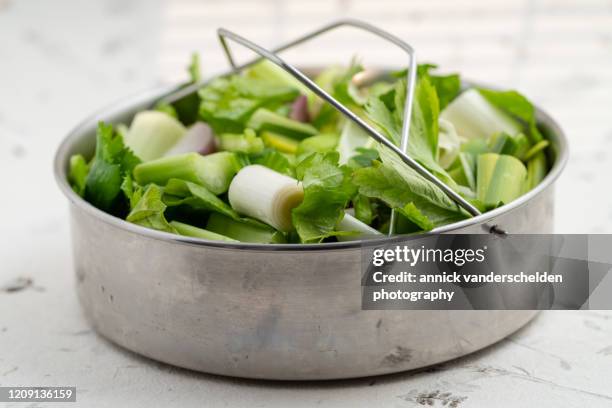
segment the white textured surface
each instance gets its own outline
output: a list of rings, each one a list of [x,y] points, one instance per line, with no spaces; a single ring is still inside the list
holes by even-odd
[[[214,34],[215,27],[225,25],[269,46],[338,16],[355,16],[381,24],[412,42],[420,51],[421,59],[439,62],[445,70],[459,70],[473,78],[523,90],[556,117],[569,135],[572,150],[570,163],[557,188],[557,230],[563,232],[612,232],[612,214],[610,185],[612,137],[612,2],[606,0],[489,1],[485,0],[352,1],[348,0],[180,1],[168,3],[157,1],[0,0],[0,174],[4,174],[1,197],[0,287],[19,277],[32,278],[33,286],[15,293],[0,292],[0,385],[77,385],[79,407],[152,406],[306,407],[311,406],[452,406],[454,397],[459,407],[612,407],[612,312],[547,312],[512,337],[478,354],[422,372],[359,380],[322,383],[275,383],[237,380],[197,374],[149,361],[114,347],[91,332],[80,311],[73,289],[66,205],[54,183],[51,171],[52,154],[64,134],[81,118],[113,100],[164,81],[180,79],[189,53],[198,48],[207,74],[226,68]],[[346,33],[292,56],[293,61],[348,57],[355,52],[393,63],[395,57],[369,40]],[[438,390],[452,395],[428,399],[418,397]]]

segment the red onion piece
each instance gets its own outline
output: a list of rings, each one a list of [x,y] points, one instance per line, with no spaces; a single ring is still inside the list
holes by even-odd
[[[185,153],[196,152],[205,155],[212,153],[216,151],[215,139],[211,128],[206,124],[202,122],[197,122],[189,127],[185,134],[164,156],[171,156]]]
[[[292,104],[290,112],[290,118],[297,121],[302,122],[309,122],[310,120],[308,109],[308,101],[307,96],[301,95],[296,98]]]

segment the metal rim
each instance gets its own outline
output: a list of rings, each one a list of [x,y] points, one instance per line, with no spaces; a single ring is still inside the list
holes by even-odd
[[[408,235],[402,235],[365,240],[308,244],[279,244],[233,243],[195,238],[154,230],[128,222],[105,212],[95,207],[74,192],[68,182],[66,171],[69,151],[84,129],[95,123],[99,117],[115,114],[124,111],[145,100],[162,96],[166,93],[175,89],[175,87],[165,87],[142,92],[131,97],[125,98],[100,110],[81,122],[67,134],[56,151],[54,162],[54,175],[57,183],[64,194],[75,207],[91,216],[113,226],[135,234],[176,244],[199,246],[204,247],[225,248],[234,250],[281,251],[311,251],[351,249],[382,245],[405,240]],[[540,184],[530,191],[510,203],[496,209],[462,221],[437,228],[424,234],[448,233],[458,229],[479,224],[483,224],[501,215],[525,205],[549,187],[559,176],[563,170],[568,160],[568,145],[566,136],[555,120],[548,114],[537,106],[535,106],[538,122],[545,123],[555,136],[558,146],[555,163]],[[467,83],[474,83],[468,80],[463,81]]]

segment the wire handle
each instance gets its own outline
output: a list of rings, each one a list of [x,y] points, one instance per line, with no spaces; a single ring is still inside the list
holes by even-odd
[[[285,70],[317,95],[326,101],[370,135],[375,140],[393,151],[406,164],[423,177],[434,184],[463,209],[473,216],[481,215],[480,211],[416,161],[409,156],[405,152],[407,146],[415,85],[416,81],[416,62],[415,53],[412,47],[400,39],[389,33],[362,21],[352,20],[338,21],[325,26],[278,48],[274,51],[270,51],[247,39],[233,32],[223,28],[217,30],[220,41],[230,63],[235,70],[240,70],[265,58]],[[292,47],[315,37],[323,33],[342,26],[350,26],[367,31],[393,43],[403,50],[410,56],[409,69],[407,75],[407,92],[402,129],[402,134],[400,147],[398,147],[315,83],[299,70],[279,57],[276,53]],[[240,44],[258,54],[261,57],[238,67],[235,62],[227,42],[228,39]]]

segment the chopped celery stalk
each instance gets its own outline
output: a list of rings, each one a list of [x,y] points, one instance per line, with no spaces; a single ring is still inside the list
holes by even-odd
[[[166,154],[186,133],[186,128],[176,119],[164,112],[158,111],[144,111],[135,115],[126,137],[125,144],[143,161],[148,161],[160,158]]]
[[[285,136],[273,132],[267,131],[261,132],[261,138],[264,144],[269,147],[274,148],[279,151],[286,153],[295,154],[298,148],[299,142],[295,140]]]
[[[292,231],[291,211],[303,201],[304,193],[301,183],[292,178],[260,165],[250,165],[241,169],[232,181],[229,188],[228,197],[231,207],[238,212],[251,217],[270,225],[276,229],[285,232]]]
[[[461,151],[464,152],[473,154],[478,155],[490,152],[488,145],[487,140],[483,139],[474,139],[464,142],[461,146]]]
[[[313,126],[308,124],[293,120],[264,108],[260,108],[252,115],[246,126],[257,131],[270,131],[299,140],[316,135],[319,131]]]
[[[459,165],[448,171],[451,176],[458,184],[469,187],[472,190],[476,191],[476,156],[472,154],[463,152],[459,154],[458,161]]]
[[[511,155],[521,159],[530,148],[530,143],[528,138],[522,132],[512,136],[506,133],[499,133],[492,136],[489,141],[489,146],[492,153]]]
[[[357,125],[353,121],[349,120],[344,123],[338,144],[336,149],[339,153],[339,164],[347,164],[350,158],[358,154],[357,149],[362,147],[371,148],[375,145],[374,139],[364,130]]]
[[[383,234],[377,230],[371,227],[354,217],[349,212],[345,212],[343,219],[338,224],[336,228],[339,231],[353,232],[350,234],[345,235],[341,234],[336,237],[340,241],[345,241],[358,240],[366,238],[374,238],[382,236]]]
[[[486,100],[476,89],[469,89],[462,93],[449,104],[441,113],[441,118],[452,123],[460,137],[467,139],[481,138],[486,139],[495,134],[503,132],[514,135],[522,131],[521,124]]]
[[[325,133],[319,135],[313,136],[302,140],[299,144],[296,152],[298,155],[306,153],[310,153],[314,152],[323,153],[334,150],[334,149],[338,143],[338,135],[331,133]]]
[[[237,221],[217,213],[213,213],[209,218],[206,228],[208,230],[231,238],[242,242],[261,243],[286,243],[286,238],[283,234],[264,224],[248,220]]]
[[[202,185],[216,195],[226,192],[234,175],[239,167],[235,155],[230,152],[219,152],[204,156],[197,153],[189,153],[181,155],[166,157],[140,164],[134,168],[134,176],[136,181],[142,185],[153,183],[164,185],[172,178],[176,178]]]
[[[496,207],[501,204],[507,204],[520,196],[524,191],[527,174],[527,170],[521,161],[512,156],[504,155],[500,155],[493,153],[488,153],[478,156],[478,162],[477,187],[477,199],[481,201],[486,207]]]
[[[527,191],[531,190],[539,184],[543,180],[547,173],[548,167],[546,155],[542,151],[533,156],[527,163]]]
[[[438,162],[444,169],[448,169],[455,160],[459,154],[461,141],[452,123],[443,119],[439,119],[438,153]]]
[[[239,241],[220,234],[190,225],[175,221],[171,221],[170,224],[180,235],[217,241],[235,242],[239,242]]]
[[[261,138],[257,137],[255,132],[251,129],[246,129],[244,134],[234,134],[228,133],[219,135],[219,146],[221,150],[241,152],[251,154],[261,153],[264,148],[264,144]]]
[[[196,152],[204,155],[212,153],[216,150],[215,141],[212,130],[208,125],[202,122],[197,122],[190,126],[184,136],[168,151],[163,156],[170,156],[193,152]]]
[[[543,140],[537,143],[526,152],[523,159],[526,161],[530,160],[533,157],[537,154],[543,151],[550,143],[548,140]]]

